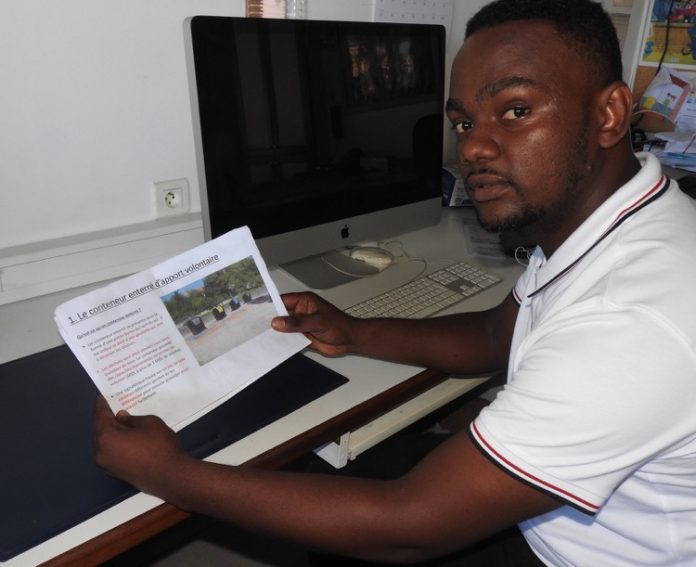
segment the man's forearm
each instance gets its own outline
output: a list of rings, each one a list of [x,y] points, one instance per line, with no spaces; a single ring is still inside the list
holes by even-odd
[[[507,354],[504,337],[499,338],[504,347],[499,349],[496,343],[497,338],[481,332],[486,316],[480,312],[421,320],[391,319],[370,319],[360,322],[358,336],[360,341],[351,347],[352,352],[376,358],[435,369],[450,373],[465,373],[472,374],[496,371],[504,367],[507,361]]]
[[[409,536],[404,530],[394,528],[395,513],[403,499],[396,481],[391,482],[321,475],[289,473],[232,467],[186,458],[177,469],[161,476],[158,485],[150,488],[150,492],[184,510],[211,516],[247,529],[317,549],[375,560],[408,561],[423,558],[416,544],[418,538]]]

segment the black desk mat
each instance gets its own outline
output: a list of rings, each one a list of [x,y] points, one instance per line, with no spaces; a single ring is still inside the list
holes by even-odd
[[[132,487],[107,475],[94,463],[93,426],[94,404],[98,391],[84,370],[67,347],[61,346],[38,354],[0,365],[0,508],[0,561],[4,561],[70,528],[136,493]],[[188,452],[202,458],[244,437],[347,382],[346,378],[299,354],[294,356],[217,408],[180,431],[179,436]]]

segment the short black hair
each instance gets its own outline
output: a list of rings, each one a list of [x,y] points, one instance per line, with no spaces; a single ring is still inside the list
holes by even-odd
[[[616,30],[609,16],[600,3],[590,0],[496,0],[484,7],[468,21],[465,38],[469,37],[479,30],[510,22],[529,20],[546,21],[555,27],[559,34],[577,46],[578,51],[595,71],[603,86],[622,79],[622,69],[621,52]]]

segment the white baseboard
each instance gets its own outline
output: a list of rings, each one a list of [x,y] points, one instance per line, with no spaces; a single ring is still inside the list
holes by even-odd
[[[203,232],[200,214],[192,213],[181,216],[47,241],[0,249],[0,305],[11,303],[128,275],[140,271],[203,242]]]

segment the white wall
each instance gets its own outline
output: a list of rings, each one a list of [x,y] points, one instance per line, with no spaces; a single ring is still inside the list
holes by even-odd
[[[0,241],[3,247],[144,221],[155,217],[151,197],[151,182],[181,177],[196,178],[191,153],[192,139],[183,46],[182,20],[197,12],[243,16],[244,0],[113,0],[4,0],[0,5],[0,72],[5,79],[0,94],[0,106],[3,110],[0,129],[0,181],[4,204],[0,210]]]

